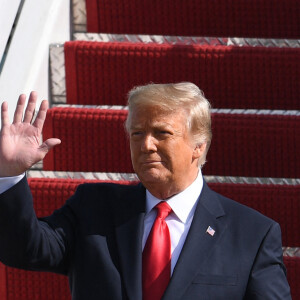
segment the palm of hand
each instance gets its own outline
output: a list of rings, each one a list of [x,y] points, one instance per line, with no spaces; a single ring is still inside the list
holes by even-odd
[[[3,166],[5,165],[9,167],[9,169],[14,169],[20,174],[37,162],[43,158],[40,147],[39,142],[39,138],[40,134],[39,129],[27,123],[20,123],[18,124],[12,124],[8,126],[3,127],[1,136],[0,145],[0,165]],[[1,173],[5,171],[1,168]],[[8,164],[1,161],[3,160],[8,163]],[[10,170],[6,171],[10,174]]]

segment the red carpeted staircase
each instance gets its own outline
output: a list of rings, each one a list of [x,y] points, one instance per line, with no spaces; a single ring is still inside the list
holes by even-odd
[[[32,170],[28,172],[29,182],[34,198],[34,204],[38,217],[46,216],[62,205],[80,183],[105,181],[133,184],[137,182],[131,166],[128,141],[123,125],[128,112],[125,107],[127,92],[134,86],[151,82],[159,83],[185,81],[192,81],[202,89],[213,105],[213,140],[203,172],[209,185],[213,190],[251,207],[274,219],[281,225],[284,251],[284,259],[293,299],[300,299],[300,157],[300,17],[300,2],[296,0],[280,0],[271,2],[267,0],[240,1],[206,0],[139,1],[107,0],[74,0],[73,8],[80,6],[86,17],[86,34],[74,32],[74,40],[60,46],[63,62],[63,81],[60,95],[52,91],[52,107],[49,111],[44,130],[44,138],[57,137],[62,140],[62,144],[49,153],[44,161],[42,170]],[[67,278],[56,274],[23,271],[0,265],[0,300],[71,300]],[[52,90],[57,90],[57,82],[52,77]],[[74,29],[85,27],[74,21]],[[65,105],[56,106],[57,101]]]

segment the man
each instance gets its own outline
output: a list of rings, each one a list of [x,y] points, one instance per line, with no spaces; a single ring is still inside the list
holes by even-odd
[[[12,125],[8,122],[7,103],[2,104],[2,124],[0,144],[0,194],[0,260],[8,265],[28,269],[58,272],[69,276],[73,300],[114,299],[162,299],[166,300],[221,299],[291,299],[282,258],[280,227],[277,223],[253,210],[211,191],[203,179],[201,172],[211,140],[210,105],[196,85],[190,83],[152,84],[136,88],[129,93],[129,111],[126,127],[129,136],[132,164],[142,184],[134,186],[125,186],[113,184],[87,184],[80,186],[63,207],[45,219],[37,220],[32,207],[32,196],[23,173],[32,165],[44,157],[51,148],[61,142],[57,139],[50,139],[39,145],[39,140],[47,110],[47,102],[42,102],[37,118],[31,125],[37,95],[32,92],[22,121],[25,96],[20,96]]]

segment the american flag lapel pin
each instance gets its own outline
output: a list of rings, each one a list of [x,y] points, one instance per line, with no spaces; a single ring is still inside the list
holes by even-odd
[[[209,225],[206,231],[206,233],[207,233],[212,236],[214,236],[215,232],[215,230],[210,226]]]

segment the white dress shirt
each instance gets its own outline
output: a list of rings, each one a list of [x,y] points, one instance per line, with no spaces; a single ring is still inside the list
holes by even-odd
[[[22,180],[22,179],[25,175],[25,173],[22,174],[17,176],[9,177],[0,177],[0,194],[4,192],[16,184],[20,181]]]
[[[189,230],[192,222],[198,199],[203,187],[203,178],[200,168],[198,175],[194,182],[183,191],[168,199],[167,201],[172,210],[169,216],[165,220],[169,228],[171,240],[171,251],[172,255],[171,262],[171,274],[172,274],[180,254]],[[151,229],[156,217],[156,209],[152,209],[162,200],[155,197],[147,190],[146,193],[146,214],[144,220],[144,231],[142,243],[143,250]]]
[[[203,187],[203,181],[201,169],[199,169],[198,175],[194,182],[183,191],[168,199],[167,201],[173,211],[170,214],[165,220],[169,228],[171,240],[171,251],[172,255],[171,262],[171,274],[172,274],[180,254],[192,222],[197,202],[198,199]],[[143,249],[153,224],[156,217],[156,210],[152,209],[162,200],[155,197],[146,189],[146,214],[144,220],[144,231],[142,243]],[[22,174],[14,177],[6,177],[0,178],[0,194],[4,192],[20,181],[26,174]]]

